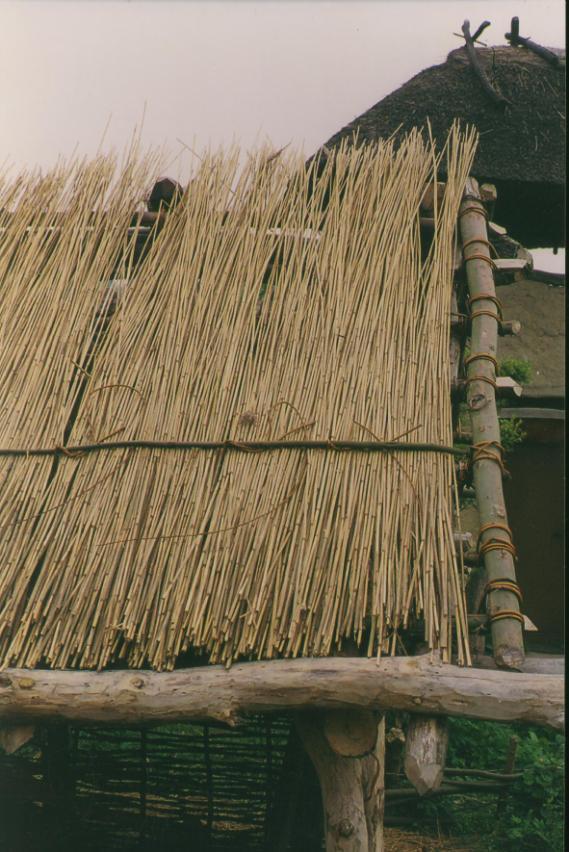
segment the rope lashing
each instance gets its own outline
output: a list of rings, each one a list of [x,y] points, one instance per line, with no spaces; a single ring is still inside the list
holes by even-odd
[[[496,320],[497,323],[501,323],[502,319],[497,313],[487,310],[482,309],[472,313],[470,316],[471,321],[480,316],[489,316]]]
[[[469,305],[471,306],[478,301],[482,301],[485,300],[493,302],[495,305],[499,314],[500,320],[503,318],[502,304],[498,298],[494,294],[486,293],[471,296],[469,299]],[[473,316],[471,314],[471,319]]]
[[[513,544],[513,535],[511,529],[507,525],[500,522],[489,522],[480,528],[477,544],[478,553],[482,556],[489,552],[500,550],[509,552],[513,558],[517,558],[516,548]],[[485,542],[481,543],[481,538],[485,532],[491,530],[500,530],[506,532],[509,537],[508,541],[507,539],[496,537],[491,537]],[[495,456],[492,460],[496,460]]]
[[[492,622],[503,619],[508,618],[514,619],[518,621],[523,625],[524,623],[524,618],[522,614],[516,611],[510,610],[503,610],[489,615],[490,621]]]
[[[65,456],[71,458],[77,458],[87,453],[125,449],[201,450],[234,450],[244,452],[262,452],[272,450],[321,450],[365,452],[400,451],[405,452],[432,452],[460,456],[465,452],[454,447],[430,443],[410,443],[383,441],[362,442],[337,440],[303,441],[294,440],[256,441],[243,442],[234,440],[214,441],[192,441],[186,442],[139,440],[107,442],[64,447],[22,449],[0,448],[0,457],[10,457]]]
[[[492,539],[480,545],[479,552],[482,556],[489,552],[499,550],[510,552],[513,558],[517,558],[517,555],[515,547],[512,543],[504,539]]]
[[[498,441],[489,440],[475,443],[471,447],[471,455],[470,466],[473,467],[476,462],[483,460],[489,460],[498,464],[503,475],[508,473],[503,461],[503,457],[504,449]]]
[[[514,594],[518,599],[521,605],[523,601],[523,594],[518,584],[514,581],[503,579],[498,579],[487,583],[485,587],[484,594],[487,595],[495,591],[508,591]]]
[[[464,252],[466,248],[473,244],[482,244],[487,246],[489,250],[494,252],[497,256],[497,251],[493,245],[490,241],[484,238],[480,237],[476,237],[466,241],[462,245],[462,251],[464,260],[470,259],[465,257]]]
[[[479,545],[482,537],[485,532],[496,529],[504,531],[509,535],[511,540],[513,540],[513,534],[511,528],[507,525],[503,523],[499,522],[492,521],[485,524],[480,527],[477,542],[477,548]]]
[[[79,449],[74,448],[72,449],[61,445],[57,445],[54,449],[54,454],[60,454],[65,456],[69,458],[77,458],[81,457],[84,453]],[[35,451],[31,450],[26,453],[26,455],[33,455]]]
[[[482,254],[478,253],[474,253],[467,257],[464,257],[464,262],[466,263],[472,260],[481,260],[485,262],[490,265],[491,269],[495,271],[497,268],[495,263],[492,258],[487,255]]]
[[[469,205],[461,210],[458,214],[458,219],[465,215],[469,213],[477,213],[481,215],[488,221],[488,214],[483,206],[479,206]],[[463,196],[464,200],[469,200],[480,201],[473,196]]]
[[[485,353],[481,352],[472,354],[466,358],[464,362],[467,367],[471,362],[480,359],[487,360],[491,362],[497,371],[498,363],[496,359],[493,355],[489,353]]]

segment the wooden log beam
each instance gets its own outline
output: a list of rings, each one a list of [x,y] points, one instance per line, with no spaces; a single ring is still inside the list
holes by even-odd
[[[499,450],[500,444],[500,429],[496,406],[496,383],[495,361],[497,353],[498,325],[496,310],[496,295],[489,252],[483,205],[480,201],[477,182],[469,177],[460,213],[460,231],[470,300],[477,307],[471,325],[471,353],[469,361],[467,399],[472,428],[473,446],[492,448],[480,453],[473,461],[473,478],[482,531],[481,544],[488,580],[492,582],[508,581],[515,586],[516,574],[504,498]],[[495,587],[488,596],[489,615],[492,619],[492,637],[494,656],[497,664],[505,668],[521,668],[524,659],[523,628],[518,596],[511,590]],[[501,542],[505,542],[504,547],[496,547]]]
[[[240,715],[246,714],[318,709],[356,708],[383,711],[390,709],[422,715],[446,715],[507,722],[519,721],[560,730],[564,724],[563,680],[561,676],[483,670],[440,663],[434,655],[426,654],[418,657],[362,658],[312,658],[239,663],[226,670],[223,666],[205,666],[162,673],[140,670],[97,672],[88,671],[7,669],[0,673],[0,723],[9,722],[23,724],[62,720],[84,723],[132,724],[139,723],[155,725],[172,722],[214,720],[230,725],[238,724]]]

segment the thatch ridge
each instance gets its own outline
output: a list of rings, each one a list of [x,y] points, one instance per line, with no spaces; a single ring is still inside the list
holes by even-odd
[[[480,134],[480,140],[472,171],[478,179],[496,184],[499,188],[497,219],[528,247],[563,244],[563,194],[565,179],[565,67],[556,68],[524,47],[499,46],[477,49],[478,58],[494,88],[510,102],[504,109],[496,105],[488,97],[470,64],[464,48],[452,51],[443,63],[424,70],[335,133],[325,144],[325,149],[331,150],[342,141],[357,138],[359,144],[371,144],[395,134],[401,136],[414,127],[425,127],[429,121],[435,140],[443,142],[453,121],[459,120],[463,126],[474,125]],[[534,214],[533,222],[525,226],[520,209],[525,207],[528,219]],[[564,60],[565,51],[556,51]]]
[[[493,86],[511,102],[504,111],[489,100],[473,71],[463,48],[452,51],[444,63],[425,69],[341,129],[325,143],[325,148],[332,149],[341,141],[356,134],[360,144],[386,139],[399,130],[403,134],[413,127],[424,127],[428,118],[435,138],[443,142],[453,121],[458,120],[464,125],[474,124],[479,131],[480,141],[472,169],[473,176],[489,181],[506,180],[564,185],[565,179],[565,71],[553,67],[540,57],[523,48],[502,47],[478,48],[476,52]]]

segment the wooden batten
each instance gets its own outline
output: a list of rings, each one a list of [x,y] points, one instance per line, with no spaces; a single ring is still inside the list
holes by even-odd
[[[471,417],[473,446],[481,448],[478,459],[473,462],[473,478],[482,529],[481,539],[488,581],[507,581],[516,585],[516,576],[511,538],[507,530],[507,514],[503,494],[500,449],[500,430],[496,406],[496,377],[495,366],[498,332],[498,312],[484,211],[476,181],[469,178],[460,214],[460,232],[465,259],[466,273],[470,300],[475,300],[476,314],[471,323],[471,353],[468,367],[467,402]],[[524,660],[523,629],[518,596],[508,588],[493,588],[488,597],[494,655],[497,665],[515,669],[520,668]],[[503,550],[495,545],[506,540]]]
[[[498,396],[507,397],[509,396],[518,398],[522,396],[523,392],[523,387],[511,377],[507,376],[498,376],[496,379],[496,391]]]

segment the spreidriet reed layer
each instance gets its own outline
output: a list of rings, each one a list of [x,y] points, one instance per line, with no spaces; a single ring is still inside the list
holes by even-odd
[[[418,206],[438,164],[431,143],[413,132],[396,151],[390,141],[371,148],[344,148],[307,171],[295,156],[255,154],[240,172],[238,152],[204,156],[184,197],[153,244],[144,264],[134,269],[121,239],[151,166],[134,158],[116,178],[107,160],[28,182],[0,242],[2,332],[0,356],[1,446],[84,444],[108,438],[160,440],[397,440],[445,445],[452,443],[448,354],[456,214],[474,152],[474,137],[454,129],[445,148],[448,178],[429,255],[422,260]],[[453,458],[432,452],[345,453],[296,449],[259,452],[126,450],[61,459],[2,459],[0,645],[4,664],[103,667],[117,660],[167,670],[186,650],[204,651],[212,662],[247,657],[328,655],[352,637],[369,653],[396,653],[398,632],[414,617],[424,619],[426,641],[449,659],[453,633],[460,661],[468,662],[464,597],[453,545]],[[84,367],[109,280],[120,256],[128,284],[86,376]],[[66,212],[48,252],[42,230],[63,206]],[[105,211],[86,237],[84,226],[102,206]]]

